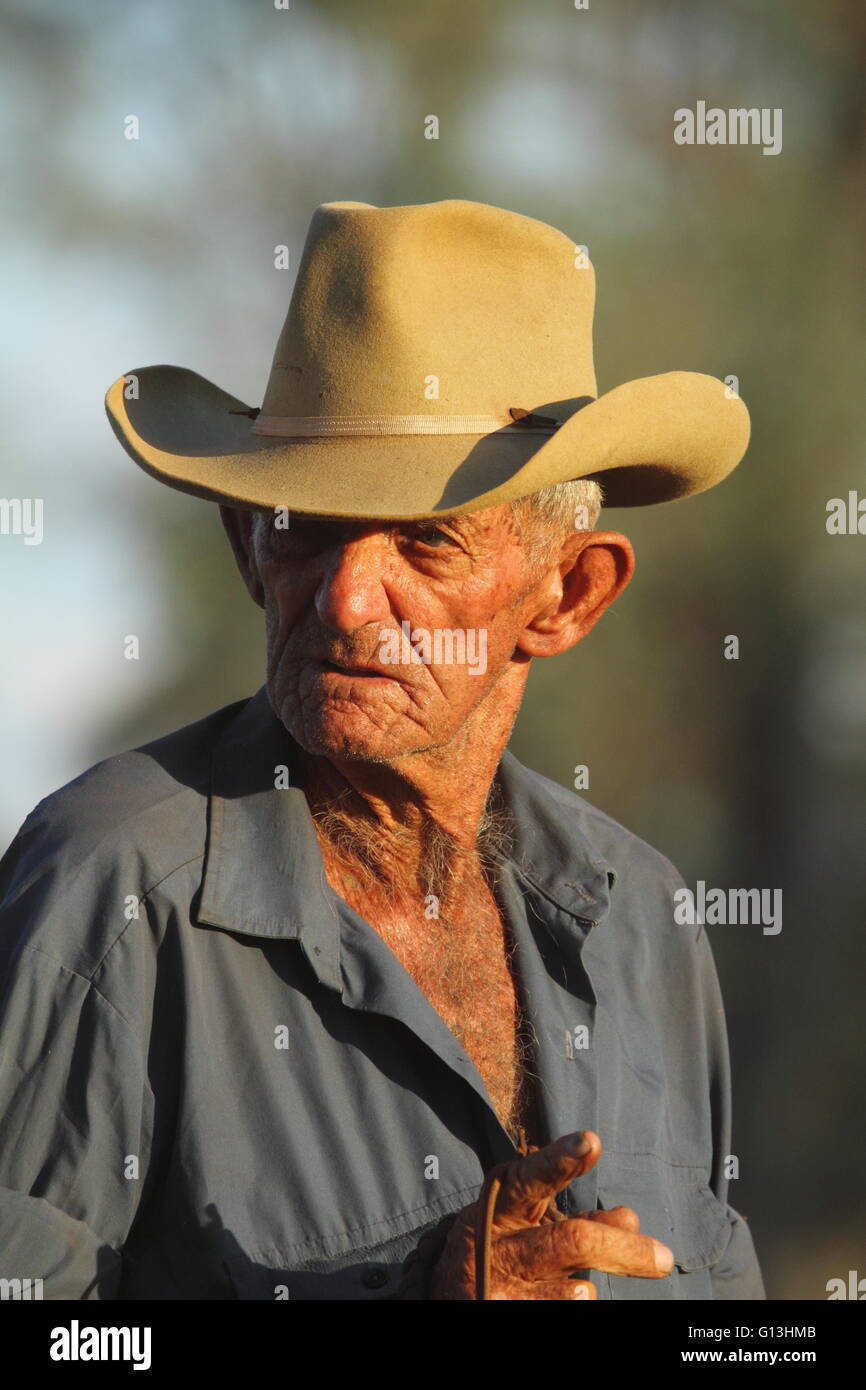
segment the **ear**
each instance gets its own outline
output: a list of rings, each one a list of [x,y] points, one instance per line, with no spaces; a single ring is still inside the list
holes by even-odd
[[[232,549],[239,572],[253,601],[260,607],[264,608],[264,591],[257,565],[252,536],[253,512],[246,509],[236,508],[220,504],[219,509],[221,520]]]
[[[628,584],[635,570],[635,556],[630,542],[623,534],[611,532],[582,532],[568,537],[564,543],[559,562],[542,583],[535,614],[527,624],[517,642],[518,649],[530,657],[552,656],[568,650],[583,638]]]

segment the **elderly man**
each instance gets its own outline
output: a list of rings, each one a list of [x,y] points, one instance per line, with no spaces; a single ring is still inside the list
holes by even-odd
[[[42,1277],[46,1298],[762,1299],[761,1277],[746,1224],[727,1202],[730,1106],[727,1045],[717,981],[704,929],[675,924],[673,896],[682,883],[666,859],[578,797],[521,766],[506,748],[533,658],[553,657],[577,644],[631,579],[635,558],[624,535],[595,529],[602,497],[618,506],[662,501],[711,487],[739,462],[749,433],[745,408],[711,377],[679,372],[629,383],[597,399],[591,352],[593,273],[582,249],[551,227],[500,209],[457,201],[401,209],[327,203],[315,213],[262,407],[253,409],[192,373],[163,366],[126,374],[107,395],[110,421],[134,459],[169,485],[218,502],[238,568],[267,625],[267,682],[257,694],[152,744],[102,763],[36,807],[2,863],[2,1108],[0,1256],[5,1277]]]

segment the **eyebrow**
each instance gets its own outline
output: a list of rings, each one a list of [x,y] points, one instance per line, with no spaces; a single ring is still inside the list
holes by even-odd
[[[441,528],[446,534],[449,529],[465,540],[478,530],[469,515],[439,517],[433,516],[414,519],[388,519],[336,517],[325,517],[302,514],[293,518],[285,534],[290,537],[292,529],[307,530],[312,537],[327,537],[329,532],[345,539],[368,530],[375,530],[407,538],[420,529],[431,527]]]

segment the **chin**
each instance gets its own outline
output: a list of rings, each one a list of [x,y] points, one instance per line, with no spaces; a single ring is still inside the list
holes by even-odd
[[[417,751],[419,744],[419,729],[408,720],[403,730],[399,728],[403,720],[395,720],[398,728],[384,729],[361,709],[342,704],[338,707],[331,706],[314,711],[308,707],[298,710],[296,706],[289,711],[284,704],[281,716],[284,724],[296,742],[309,754],[333,759],[374,763],[386,763]]]

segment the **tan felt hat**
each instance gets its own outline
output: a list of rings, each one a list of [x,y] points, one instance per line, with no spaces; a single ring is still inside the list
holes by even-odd
[[[714,376],[677,371],[630,381],[597,398],[592,349],[594,271],[583,250],[562,233],[534,219],[472,201],[452,200],[388,209],[352,202],[322,204],[313,214],[293,294],[260,410],[250,406],[188,369],[161,364],[128,372],[109,388],[105,405],[116,436],[141,467],[171,487],[218,502],[323,516],[394,519],[452,515],[507,502],[570,478],[597,477],[609,506],[641,505],[685,497],[717,484],[738,464],[747,447],[750,417],[743,402]]]

